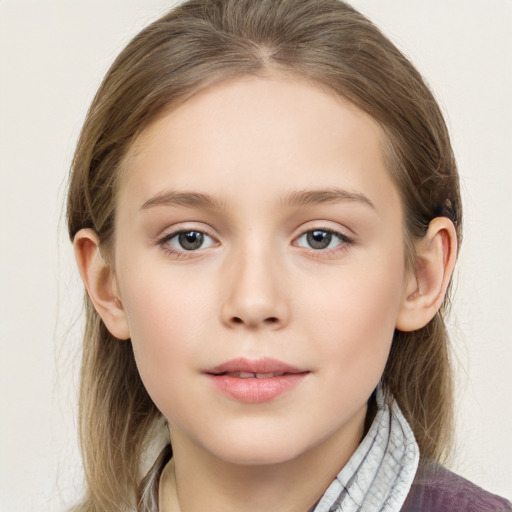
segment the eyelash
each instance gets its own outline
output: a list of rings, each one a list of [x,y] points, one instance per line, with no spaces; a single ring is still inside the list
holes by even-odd
[[[181,234],[192,233],[198,233],[204,236],[206,235],[214,241],[214,237],[204,230],[198,229],[180,229],[168,234],[158,240],[158,244],[165,253],[173,256],[177,259],[183,259],[193,257],[193,253],[197,250],[176,250],[169,244],[173,239]]]
[[[339,252],[344,251],[349,247],[355,243],[354,238],[350,237],[343,233],[329,228],[315,227],[307,230],[297,237],[296,242],[310,233],[317,232],[326,233],[336,237],[339,239],[339,243],[333,248],[316,249],[309,247],[302,247],[312,254],[319,257],[336,256]]]
[[[356,242],[354,239],[341,232],[328,228],[318,228],[308,229],[295,238],[295,242],[306,236],[310,233],[317,232],[327,233],[336,237],[340,240],[340,243],[333,248],[329,249],[318,249],[302,247],[315,256],[335,255],[340,251],[345,250]],[[198,251],[201,247],[196,250],[176,250],[169,245],[169,242],[181,234],[190,233],[198,233],[203,236],[206,236],[214,240],[214,237],[204,230],[198,229],[180,229],[168,234],[158,240],[158,244],[165,253],[173,256],[177,259],[183,259],[193,257],[192,254]]]

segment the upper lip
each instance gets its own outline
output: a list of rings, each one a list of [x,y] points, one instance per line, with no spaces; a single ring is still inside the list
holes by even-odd
[[[307,370],[293,366],[276,359],[267,357],[256,359],[250,359],[241,357],[229,360],[217,366],[206,370],[205,373],[216,375],[225,373],[242,372],[258,374],[283,373],[305,373]]]

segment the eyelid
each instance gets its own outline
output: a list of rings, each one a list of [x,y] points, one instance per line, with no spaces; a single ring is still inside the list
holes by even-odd
[[[357,240],[357,236],[355,232],[347,226],[332,222],[320,219],[303,223],[296,231],[295,239],[306,233],[313,231],[324,231],[339,235],[342,238],[354,242]]]
[[[156,237],[155,242],[165,253],[170,254],[178,258],[192,258],[201,256],[204,250],[219,244],[217,237],[212,234],[210,230],[204,227],[180,225],[174,227],[167,232]],[[170,245],[169,242],[181,233],[186,233],[188,232],[196,232],[206,236],[212,239],[214,243],[207,247],[203,248],[202,247],[195,250],[178,249]]]
[[[323,226],[313,225],[310,227],[301,229],[300,233],[293,238],[293,245],[306,251],[315,256],[322,257],[333,256],[339,252],[347,250],[348,247],[355,244],[356,240],[354,236],[346,234],[342,229]],[[322,249],[316,249],[311,247],[307,247],[296,244],[301,238],[314,231],[321,231],[329,233],[337,237],[341,242],[334,247]],[[347,231],[352,231],[347,228]]]
[[[196,258],[202,256],[205,250],[220,244],[218,237],[214,235],[208,227],[201,223],[201,226],[181,225],[174,226],[167,232],[154,238],[155,242],[165,253],[170,254],[177,258]],[[292,245],[300,248],[314,255],[321,257],[325,257],[329,255],[334,255],[352,245],[356,243],[356,238],[352,235],[348,235],[346,231],[354,232],[348,228],[334,227],[323,224],[317,225],[307,223],[306,226],[302,226],[300,232],[293,237]],[[178,249],[170,245],[169,241],[180,234],[189,232],[198,232],[212,239],[213,243],[206,247],[201,247],[194,250]],[[341,241],[334,247],[322,249],[316,249],[312,247],[305,247],[297,244],[298,240],[302,237],[313,231],[322,231],[330,233],[338,238]]]

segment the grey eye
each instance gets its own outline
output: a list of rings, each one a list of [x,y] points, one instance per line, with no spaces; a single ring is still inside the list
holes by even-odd
[[[163,238],[161,242],[162,247],[166,247],[173,252],[191,252],[200,249],[204,249],[215,245],[215,242],[213,238],[205,233],[195,230],[182,230],[168,235]]]
[[[189,251],[195,250],[200,248],[204,241],[204,234],[200,232],[196,231],[189,231],[185,232],[182,232],[177,235],[178,242],[182,249]]]
[[[332,248],[345,243],[350,243],[350,240],[343,234],[324,229],[318,229],[314,230],[311,230],[304,233],[297,239],[297,245],[303,247],[318,250],[323,250]]]
[[[331,242],[332,238],[332,233],[326,231],[318,230],[314,230],[316,231],[311,231],[306,234],[306,239],[308,244],[311,248],[318,249],[324,249],[328,247]]]

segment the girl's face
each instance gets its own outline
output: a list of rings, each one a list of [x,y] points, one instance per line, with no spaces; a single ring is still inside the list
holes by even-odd
[[[406,278],[401,207],[398,192],[385,165],[382,131],[374,120],[348,102],[306,81],[282,77],[232,79],[204,90],[161,117],[143,132],[128,156],[120,190],[116,224],[115,275],[141,377],[154,402],[169,421],[173,443],[182,442],[221,460],[246,464],[264,464],[289,461],[331,441],[356,447],[362,435],[367,401],[383,373],[398,316],[404,300]]]

